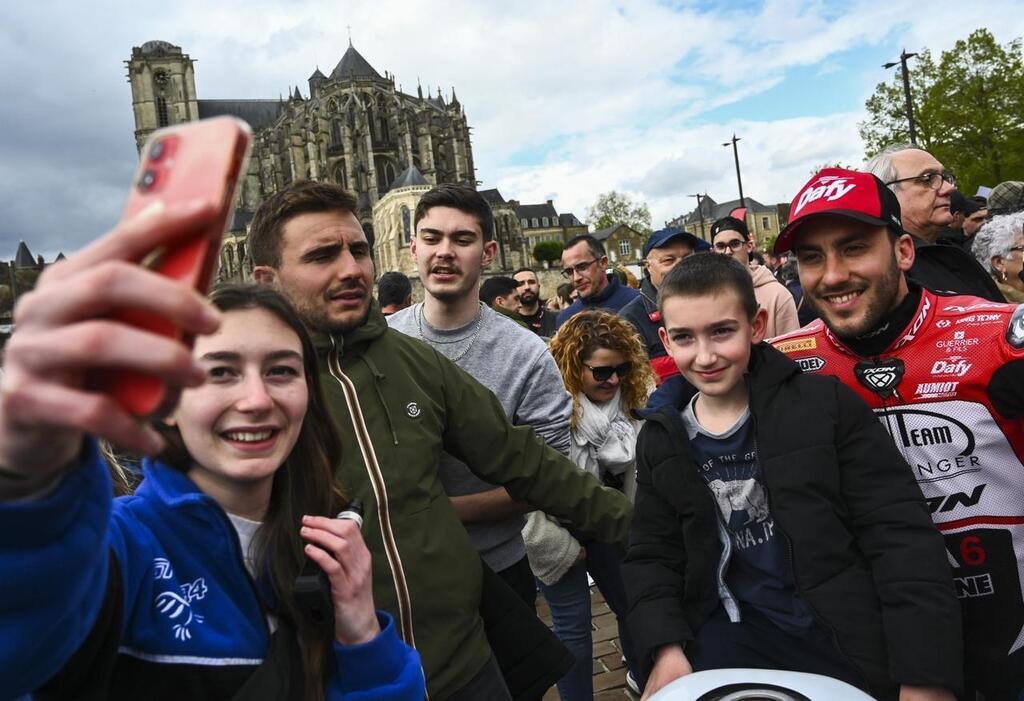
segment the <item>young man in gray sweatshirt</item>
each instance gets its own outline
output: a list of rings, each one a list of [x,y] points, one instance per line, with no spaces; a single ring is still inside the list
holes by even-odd
[[[489,204],[473,189],[457,185],[441,185],[424,194],[415,211],[415,234],[410,246],[425,291],[424,300],[387,318],[390,327],[428,343],[496,394],[513,424],[530,425],[547,444],[568,455],[572,404],[557,367],[544,342],[532,332],[481,304],[479,293],[481,273],[494,259],[498,244],[493,240],[494,224]],[[445,489],[482,558],[532,607],[536,600],[536,587],[521,533],[529,506],[512,500],[505,489],[480,480],[460,461],[445,453],[439,471]]]

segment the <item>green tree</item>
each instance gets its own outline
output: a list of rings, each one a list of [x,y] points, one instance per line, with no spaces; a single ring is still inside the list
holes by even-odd
[[[960,179],[959,189],[970,196],[980,184],[992,186],[1008,179],[1018,179],[1024,172],[1024,53],[1020,37],[1001,47],[987,29],[979,29],[941,54],[937,63],[926,48],[910,64],[911,85],[919,145],[930,152]],[[892,80],[878,85],[866,104],[868,118],[859,125],[867,156],[871,156],[890,144],[909,141],[902,77],[896,70]]]
[[[560,260],[563,247],[562,241],[540,241],[535,246],[533,250],[533,257],[539,262],[552,262]]]
[[[648,235],[651,231],[651,216],[646,203],[634,201],[630,196],[613,190],[599,195],[594,205],[587,210],[586,216],[588,221],[598,230],[604,229],[620,223],[625,223],[641,234]]]

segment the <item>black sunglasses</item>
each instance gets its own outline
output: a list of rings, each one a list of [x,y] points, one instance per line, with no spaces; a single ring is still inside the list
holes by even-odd
[[[583,365],[591,371],[595,380],[599,382],[607,381],[613,374],[617,375],[620,379],[624,379],[631,370],[632,366],[631,362],[625,362],[616,366],[603,366],[593,367],[584,363]]]

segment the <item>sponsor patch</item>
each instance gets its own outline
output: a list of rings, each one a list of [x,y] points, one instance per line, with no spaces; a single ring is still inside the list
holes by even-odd
[[[775,348],[781,352],[787,353],[812,350],[816,349],[817,345],[815,336],[809,338],[797,339],[779,342],[774,344]]]
[[[952,323],[947,319],[940,319],[936,324],[936,328],[948,328]]]
[[[930,374],[934,376],[945,377],[964,377],[969,372],[972,367],[972,363],[962,356],[951,356],[945,359],[940,359],[935,362],[931,369]]]
[[[995,586],[990,572],[984,574],[961,577],[955,577],[954,582],[958,598],[972,598],[988,596],[995,594]]]
[[[918,383],[915,395],[919,398],[947,398],[956,396],[959,381],[946,381],[942,382],[934,382]]]
[[[966,337],[966,331],[954,331],[952,338],[936,341],[935,347],[941,349],[957,351],[962,351],[972,347],[980,345],[980,339]],[[1022,335],[1022,343],[1024,343],[1024,335]]]
[[[1003,316],[999,314],[972,314],[972,315],[958,319],[955,324],[959,325],[961,324],[980,325],[987,324],[999,321]]]
[[[795,361],[802,371],[807,373],[811,373],[819,371],[826,365],[826,361],[822,358],[818,356],[809,356],[811,357],[800,358]]]

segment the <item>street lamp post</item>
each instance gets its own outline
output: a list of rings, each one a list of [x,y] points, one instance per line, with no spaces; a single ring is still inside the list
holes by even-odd
[[[882,67],[888,69],[900,64],[905,96],[907,117],[908,121],[910,142],[917,146],[916,128],[913,115],[913,108],[911,91],[907,61],[919,54],[914,53],[908,53],[905,48],[901,53],[899,62],[888,62]]]
[[[699,193],[688,195],[691,197],[695,197],[697,201],[697,211],[699,216],[700,222],[700,235],[701,239],[705,239],[705,222],[702,211],[701,206],[701,201],[702,195]]]
[[[733,149],[740,203],[740,207],[745,207],[745,201],[743,192],[739,161],[738,156],[737,142],[741,139],[734,134],[731,140],[722,144],[724,147],[728,147],[731,143]]]

